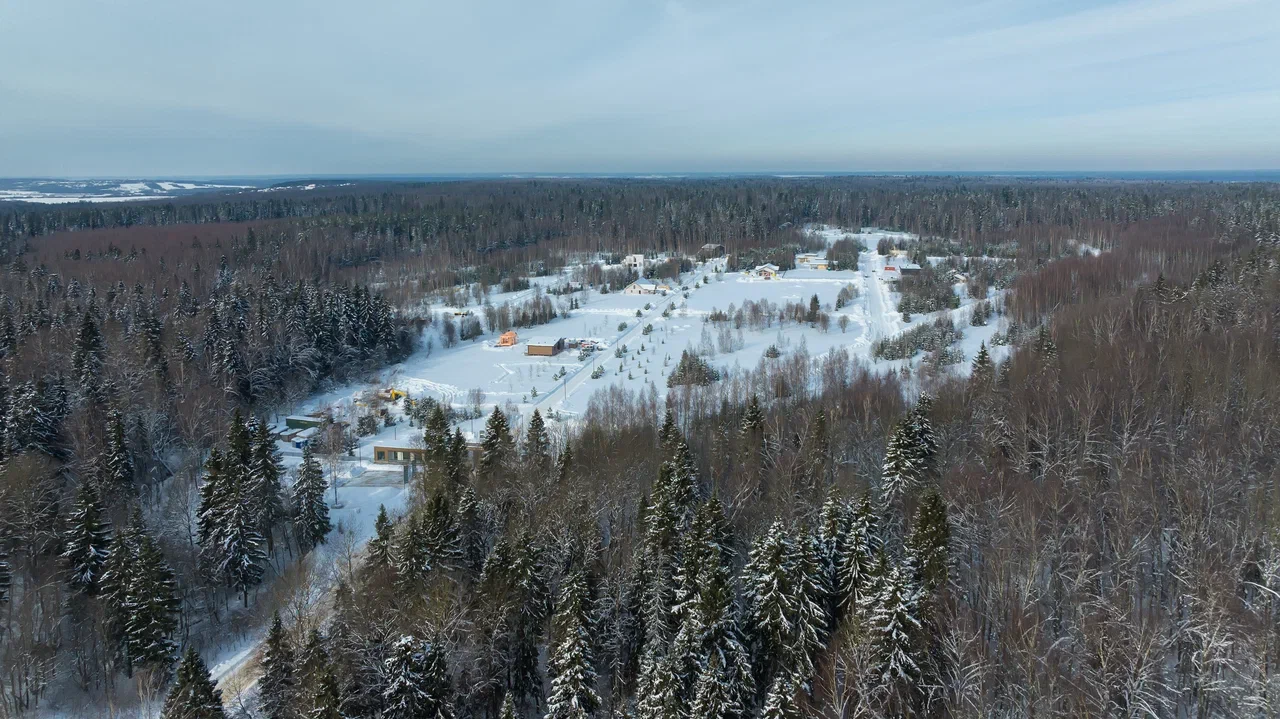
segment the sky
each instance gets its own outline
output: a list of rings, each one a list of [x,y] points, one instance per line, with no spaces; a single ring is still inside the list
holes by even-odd
[[[610,0],[221,0],[212,3],[141,0],[0,0],[0,177],[164,177],[335,174],[842,171],[1213,170],[1280,169],[1280,0]]]

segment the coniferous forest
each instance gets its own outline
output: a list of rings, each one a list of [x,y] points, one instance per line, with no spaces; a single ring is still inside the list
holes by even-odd
[[[312,193],[228,194],[149,203],[49,206],[0,204],[0,718],[50,715],[188,718],[762,719],[888,717],[1280,717],[1280,187],[1269,184],[860,177],[807,179],[573,180],[332,184]],[[666,398],[603,389],[578,422],[513,421],[497,406],[476,420],[484,440],[473,458],[449,414],[470,406],[432,404],[414,428],[425,454],[404,513],[382,511],[367,546],[350,546],[333,585],[302,603],[283,601],[300,560],[335,538],[322,447],[286,471],[268,426],[302,398],[394,364],[456,328],[432,310],[609,254],[695,255],[704,243],[722,244],[732,263],[811,249],[808,224],[893,229],[918,234],[930,254],[997,257],[1012,264],[999,312],[1011,350],[999,363],[983,350],[953,371],[885,372],[838,351],[724,375],[687,353]],[[253,686],[225,686],[209,660],[227,638],[261,636]]]

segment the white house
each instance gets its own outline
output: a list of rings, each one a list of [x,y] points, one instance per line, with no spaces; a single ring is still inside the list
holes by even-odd
[[[774,279],[778,276],[780,269],[779,267],[771,263],[756,266],[751,272],[754,276],[764,279]]]
[[[622,264],[630,269],[634,271],[643,271],[646,265],[646,260],[644,254],[631,254],[624,257]]]
[[[624,294],[635,295],[648,295],[671,290],[668,285],[650,280],[642,279],[634,282],[629,285],[623,290]]]
[[[829,264],[825,256],[819,253],[801,253],[796,255],[795,260],[797,268],[802,268],[814,270],[825,270],[829,269]]]

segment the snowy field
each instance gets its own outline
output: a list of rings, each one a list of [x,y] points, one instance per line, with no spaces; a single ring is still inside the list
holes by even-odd
[[[757,332],[742,328],[741,345],[707,358],[716,368],[754,367],[771,344],[785,351],[804,345],[815,361],[829,351],[844,347],[858,360],[886,372],[921,362],[923,353],[909,360],[874,362],[872,344],[936,319],[941,313],[914,315],[911,322],[903,322],[885,265],[891,260],[875,252],[879,239],[912,240],[908,234],[874,230],[854,232],[820,226],[809,231],[829,244],[849,236],[863,243],[857,270],[834,271],[795,269],[769,280],[724,270],[724,260],[712,260],[683,275],[666,295],[634,295],[589,291],[574,293],[582,308],[542,326],[517,330],[519,341],[515,347],[497,347],[494,333],[444,349],[437,333],[406,361],[387,368],[365,382],[349,384],[312,396],[289,411],[290,415],[325,410],[354,423],[361,397],[373,390],[394,386],[416,397],[429,396],[463,410],[470,407],[469,390],[484,391],[483,411],[514,404],[523,419],[536,408],[570,422],[584,410],[592,393],[616,384],[639,390],[652,383],[661,397],[667,393],[666,374],[673,370],[683,350],[704,344],[704,326],[716,344],[716,328],[705,321],[711,311],[740,307],[744,302],[767,300],[780,307],[791,301],[806,305],[815,294],[832,321],[827,331],[798,322]],[[358,553],[371,536],[379,504],[395,515],[407,501],[400,466],[373,463],[373,445],[420,446],[420,430],[410,427],[397,402],[390,407],[398,423],[360,441],[354,457],[343,460],[337,470],[339,508],[331,509],[335,530],[328,542],[307,558],[314,570],[312,592],[320,596],[334,584],[338,567]],[[229,699],[252,687],[257,645],[266,631],[260,627],[216,651],[209,665]],[[949,311],[965,337],[957,344],[966,357],[953,371],[966,372],[980,344],[985,341],[997,361],[1003,349],[989,346],[999,323],[996,317],[984,327],[968,327],[968,317],[974,302],[957,283],[961,306]],[[527,356],[525,341],[536,336],[593,339],[601,348],[582,362],[573,348],[551,357]],[[567,276],[533,278],[534,289],[488,296],[490,304],[520,303],[535,296],[537,288],[564,284]],[[857,297],[841,310],[834,309],[838,292],[849,284],[857,288]],[[301,451],[284,443],[277,444],[290,470],[300,462]],[[462,421],[458,426],[470,440],[477,440],[484,419]],[[468,308],[434,308],[447,314],[470,308],[481,319],[484,313],[474,305]],[[593,380],[592,369],[603,363],[606,373]],[[624,345],[629,349],[623,362],[613,352]],[[568,306],[567,296],[554,298],[558,306]],[[841,315],[849,319],[844,331],[838,327]],[[642,334],[646,324],[653,324],[652,334]]]

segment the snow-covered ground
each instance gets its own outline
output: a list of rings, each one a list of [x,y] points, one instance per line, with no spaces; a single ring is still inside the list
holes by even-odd
[[[846,348],[853,357],[888,372],[923,358],[874,363],[872,344],[933,320],[941,313],[914,315],[911,322],[903,322],[885,267],[889,259],[875,251],[879,239],[912,240],[909,234],[869,229],[856,232],[818,226],[809,230],[829,244],[849,236],[863,243],[857,270],[832,271],[796,269],[770,280],[724,270],[724,260],[713,260],[684,275],[665,296],[585,291],[574,295],[582,307],[545,325],[517,331],[520,340],[515,347],[497,347],[495,332],[445,349],[433,332],[430,352],[425,345],[407,359],[380,372],[368,381],[348,384],[312,396],[289,411],[296,414],[328,409],[353,422],[359,400],[372,390],[395,386],[416,397],[429,396],[463,409],[469,407],[469,390],[484,391],[484,412],[496,405],[515,405],[523,418],[535,408],[573,420],[596,391],[617,384],[639,389],[651,382],[660,396],[666,393],[666,374],[674,369],[682,350],[702,345],[704,325],[716,345],[717,328],[704,322],[709,313],[765,299],[781,307],[790,301],[807,305],[815,293],[833,321],[827,332],[800,322],[755,332],[743,327],[741,345],[707,358],[717,367],[754,367],[770,345],[793,349],[803,342],[814,359],[837,348]],[[310,556],[318,593],[332,586],[335,568],[361,550],[371,535],[380,503],[394,514],[404,507],[406,496],[399,466],[373,463],[373,445],[413,446],[420,441],[420,430],[409,427],[396,402],[391,412],[400,422],[360,441],[355,457],[344,460],[338,470],[340,507],[331,510],[336,530],[328,542]],[[214,653],[209,665],[229,698],[251,686],[256,648],[265,632],[264,626]],[[949,312],[965,336],[958,344],[967,359],[955,368],[965,373],[981,342],[987,343],[997,360],[1002,349],[989,346],[999,321],[997,317],[984,327],[967,326],[974,300],[964,295],[964,284],[956,284],[962,306]],[[535,337],[590,338],[601,348],[581,362],[572,348],[550,358],[526,355],[526,340]],[[521,303],[536,294],[537,288],[488,296],[490,304]],[[837,294],[848,284],[857,288],[857,297],[841,310],[834,310]],[[301,450],[279,443],[287,467],[300,463]],[[458,424],[469,438],[478,440],[483,418]],[[564,284],[567,276],[532,278],[533,285],[547,287]],[[480,307],[435,308],[448,314],[468,308],[483,319]],[[592,369],[603,363],[605,376],[592,380]],[[626,345],[625,359],[616,359],[614,351]],[[845,332],[838,327],[841,315],[849,319]],[[569,297],[556,297],[557,306],[567,306]],[[651,335],[642,334],[647,324],[654,326]]]

